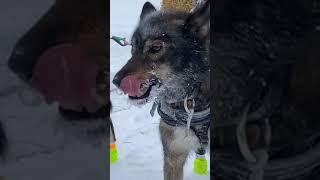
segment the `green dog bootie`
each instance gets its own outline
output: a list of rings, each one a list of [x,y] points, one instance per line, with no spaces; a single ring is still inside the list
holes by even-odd
[[[207,173],[208,164],[206,158],[203,156],[199,156],[197,155],[196,159],[194,161],[194,169],[193,167],[194,173],[202,175],[208,174]]]
[[[118,160],[118,154],[115,144],[110,144],[110,163],[113,164]]]

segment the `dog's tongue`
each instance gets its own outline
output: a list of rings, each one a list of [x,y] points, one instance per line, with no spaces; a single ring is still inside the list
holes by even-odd
[[[33,73],[32,82],[39,91],[51,101],[57,101],[64,107],[72,109],[78,109],[81,107],[85,107],[89,112],[95,111],[98,107],[95,96],[97,68],[95,63],[90,58],[87,52],[79,46],[71,44],[62,44],[49,49],[42,54],[35,65]]]
[[[140,90],[141,80],[139,80],[136,76],[130,75],[122,79],[121,83],[120,84],[120,88],[122,91],[130,96],[136,97],[137,96],[141,96],[142,94]]]

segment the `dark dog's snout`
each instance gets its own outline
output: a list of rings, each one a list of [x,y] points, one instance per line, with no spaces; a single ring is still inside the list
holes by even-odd
[[[128,75],[130,71],[128,70],[128,66],[126,65],[120,69],[115,75],[112,81],[112,82],[116,87],[120,88],[121,83],[124,78]]]
[[[118,74],[118,72],[114,77],[112,81],[112,82],[115,86],[120,87],[120,84],[122,79]]]
[[[21,46],[16,46],[13,51],[8,61],[8,66],[10,70],[11,70],[19,76],[20,78],[25,80],[30,79],[30,78],[32,74],[32,70],[33,64],[28,61],[21,61],[21,59],[24,59],[26,55],[25,56],[25,52]]]
[[[46,14],[20,38],[16,44],[8,61],[8,67],[23,80],[27,81],[32,77],[32,73],[34,66],[36,63],[38,58],[44,50],[51,46],[55,43],[56,26],[56,22],[52,15],[56,12],[53,7],[48,10]],[[48,36],[49,33],[52,36]]]
[[[139,90],[141,87],[142,82],[143,84],[143,80],[136,74],[131,71],[128,71],[128,66],[124,66],[114,77],[112,81],[114,85],[126,94],[127,94],[130,96],[139,96],[141,92]],[[129,73],[130,72],[132,73]]]
[[[46,43],[44,43],[37,41],[30,41],[32,40],[22,38],[17,44],[13,50],[11,55],[8,60],[7,64],[10,70],[11,70],[16,74],[23,80],[28,81],[32,76],[34,66],[36,63],[38,58],[45,49],[47,47]],[[42,48],[41,45],[45,45]]]

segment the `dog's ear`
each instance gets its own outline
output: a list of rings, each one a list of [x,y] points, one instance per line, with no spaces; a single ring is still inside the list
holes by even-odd
[[[150,2],[146,2],[143,7],[142,10],[140,17],[140,19],[142,19],[148,14],[152,12],[156,11],[156,9]]]
[[[209,35],[210,31],[210,0],[206,0],[204,4],[194,10],[189,16],[186,20],[185,27],[189,30],[194,33],[200,38],[202,39],[207,37]]]

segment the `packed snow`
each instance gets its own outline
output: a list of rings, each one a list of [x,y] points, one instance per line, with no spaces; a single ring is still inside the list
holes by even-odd
[[[159,116],[155,113],[155,117],[151,117],[150,113],[152,102],[142,107],[137,107],[128,102],[128,98],[117,89],[111,82],[115,74],[127,61],[130,57],[131,46],[124,47],[120,46],[112,40],[110,40],[110,95],[113,106],[113,110],[111,113],[111,118],[114,124],[117,141],[117,146],[119,155],[119,159],[116,163],[111,165],[110,170],[110,180],[120,180],[129,179],[133,180],[148,179],[159,180],[163,179],[163,160],[162,147],[159,135]],[[129,41],[132,34],[137,24],[142,7],[146,0],[111,0],[110,35],[124,37]],[[193,172],[192,167],[195,154],[191,153],[184,168],[184,180],[210,180],[209,171],[207,175],[198,175]],[[148,0],[152,3],[159,9],[160,7],[160,0]],[[209,154],[207,153],[206,157],[209,162]]]

